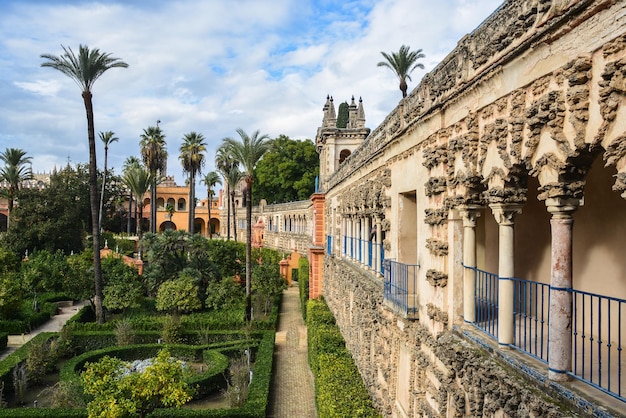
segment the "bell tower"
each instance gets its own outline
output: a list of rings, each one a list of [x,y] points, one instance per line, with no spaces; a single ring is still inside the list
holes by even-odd
[[[349,114],[347,126],[344,128],[337,128],[337,120],[333,98],[329,94],[323,108],[323,116],[322,125],[318,128],[315,142],[317,151],[320,157],[320,188],[324,191],[326,182],[339,168],[355,149],[359,147],[370,133],[370,129],[365,127],[365,117],[362,99],[360,98],[357,106],[353,95],[348,113]]]

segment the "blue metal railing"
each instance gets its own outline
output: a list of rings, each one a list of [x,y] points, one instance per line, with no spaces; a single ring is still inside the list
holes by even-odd
[[[626,356],[621,355],[626,345],[626,300],[577,290],[570,290],[573,296],[572,315],[572,371],[568,372],[571,376],[592,386],[626,403],[626,378],[622,378],[623,369],[626,368]],[[514,347],[545,363],[549,362],[549,325],[550,285],[536,282],[513,278],[514,288]],[[498,275],[475,268],[464,267],[475,271],[475,326],[491,336],[497,339],[498,314]]]
[[[620,400],[626,402],[626,379],[622,379],[623,363],[624,358],[622,352],[626,344],[626,300],[576,290],[572,290],[573,296],[573,366],[571,375]]]
[[[384,267],[384,300],[389,303],[400,313],[406,316],[416,314],[418,306],[417,293],[417,272],[419,265],[400,263],[389,259],[383,261]]]
[[[498,275],[473,267],[464,267],[474,271],[476,276],[474,293],[475,309],[475,326],[495,338],[497,338],[498,320]]]
[[[513,278],[514,288],[514,346],[520,350],[546,363],[548,362],[548,333],[549,315],[550,287],[548,284],[520,279]]]

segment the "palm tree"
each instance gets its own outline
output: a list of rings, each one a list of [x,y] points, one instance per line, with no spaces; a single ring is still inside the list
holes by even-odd
[[[223,141],[232,156],[240,163],[246,185],[247,204],[246,205],[246,309],[245,318],[248,323],[251,319],[251,272],[252,268],[251,251],[252,247],[251,243],[252,233],[252,186],[254,178],[254,169],[263,156],[269,149],[271,145],[271,141],[268,135],[261,135],[259,130],[255,131],[250,137],[243,129],[236,129],[241,139],[224,138]]]
[[[228,173],[234,168],[238,168],[238,162],[234,160],[232,155],[228,151],[227,147],[223,144],[216,150],[215,163],[218,171],[222,176],[226,182],[227,186],[227,240],[230,240],[230,231],[231,207],[228,198],[230,195],[230,182],[227,181]]]
[[[209,171],[204,177],[201,181],[207,186],[208,216],[208,226],[209,238],[212,239],[211,216],[211,204],[215,193],[213,189],[217,184],[222,184],[219,174],[215,171]]]
[[[183,142],[180,148],[180,154],[179,158],[183,167],[183,171],[189,174],[189,211],[188,230],[190,234],[194,234],[195,206],[195,184],[196,175],[199,174],[204,164],[204,153],[206,150],[206,146],[203,135],[195,132],[190,132],[183,137]]]
[[[42,54],[40,58],[47,59],[40,66],[56,69],[74,80],[82,90],[82,96],[86,112],[89,149],[89,179],[94,258],[94,270],[95,292],[94,303],[97,322],[100,324],[104,323],[104,317],[102,304],[103,292],[102,271],[100,257],[100,232],[98,223],[99,215],[97,181],[95,134],[92,95],[91,91],[95,82],[103,73],[112,68],[125,68],[129,65],[118,58],[114,58],[108,53],[103,53],[97,48],[90,50],[88,46],[80,44],[77,56],[71,48],[62,46],[64,53],[59,56],[48,54]]]
[[[122,179],[125,184],[137,198],[137,204],[140,216],[136,224],[136,232],[141,242],[142,235],[141,222],[140,222],[143,217],[143,197],[148,190],[152,187],[153,183],[152,173],[151,173],[143,167],[139,165],[129,166],[127,170],[125,171]]]
[[[119,138],[115,137],[113,131],[109,131],[105,132],[99,132],[99,139],[103,142],[104,146],[104,166],[102,186],[100,201],[99,211],[98,226],[99,230],[102,231],[102,216],[103,208],[104,196],[106,181],[107,170],[108,150],[109,145],[114,142],[117,142]]]
[[[232,219],[234,240],[237,241],[237,230],[236,219],[237,221],[235,200],[236,190],[237,185],[244,179],[244,175],[239,169],[237,164],[234,164],[226,174],[225,179],[228,185],[229,194],[230,198],[230,207],[232,207],[232,212],[233,214]]]
[[[130,168],[135,167],[141,167],[141,161],[137,157],[133,156],[129,156],[125,161],[123,167],[123,172],[124,174],[129,171]],[[129,186],[129,205],[127,221],[127,234],[130,235],[131,233],[131,221],[132,207],[133,193]],[[137,204],[135,207],[135,219],[137,219]],[[140,196],[136,197],[139,198]]]
[[[11,212],[12,212],[16,195],[22,182],[33,178],[32,170],[29,164],[33,158],[26,156],[26,152],[20,149],[14,148],[6,148],[6,151],[0,155],[0,159],[6,164],[0,171],[0,181],[6,182],[8,186],[4,194],[8,201],[8,209],[7,230],[9,226]]]
[[[148,171],[150,172],[152,181],[151,189],[150,208],[150,232],[156,233],[156,190],[157,182],[160,172],[164,171],[166,166],[167,156],[165,137],[159,126],[149,126],[141,136],[140,146],[143,161]]]
[[[397,53],[393,52],[390,54],[380,51],[386,61],[382,61],[377,64],[378,67],[386,67],[392,70],[397,76],[400,82],[399,87],[402,93],[404,99],[407,95],[407,80],[411,81],[410,75],[415,68],[424,68],[423,64],[417,62],[417,60],[425,57],[421,48],[415,51],[411,51],[409,46],[402,45]]]

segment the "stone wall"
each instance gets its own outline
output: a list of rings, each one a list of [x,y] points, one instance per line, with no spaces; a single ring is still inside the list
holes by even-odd
[[[548,396],[549,388],[541,387],[495,357],[485,349],[469,342],[454,331],[446,331],[433,336],[419,321],[403,320],[383,306],[383,283],[374,276],[338,258],[326,256],[324,267],[324,297],[335,316],[346,341],[377,408],[384,416],[467,417],[485,416],[554,417],[570,416],[574,413],[562,406],[563,399]]]

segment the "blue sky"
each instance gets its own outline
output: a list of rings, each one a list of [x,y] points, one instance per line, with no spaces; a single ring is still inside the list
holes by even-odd
[[[362,96],[368,127],[374,129],[400,101],[397,79],[390,70],[375,66],[382,58],[379,51],[397,51],[402,43],[423,51],[425,70],[415,70],[408,88],[413,89],[424,74],[433,69],[464,35],[470,32],[503,2],[494,0],[318,0],[143,0],[131,1],[31,0],[3,0],[0,4],[0,150],[10,147],[23,149],[32,157],[34,171],[48,171],[68,163],[88,162],[86,119],[79,87],[60,72],[41,66],[40,54],[62,54],[61,44],[76,50],[81,43],[111,54],[129,64],[128,69],[111,69],[96,82],[93,89],[96,132],[112,130],[120,140],[109,148],[109,165],[119,174],[127,156],[139,156],[139,138],[144,129],[160,120],[169,151],[168,174],[174,175],[178,184],[185,184],[178,158],[182,136],[194,130],[205,135],[208,148],[204,172],[214,169],[214,153],[224,137],[235,136],[238,127],[251,134],[257,129],[273,138],[283,133],[295,139],[314,138],[322,117],[322,109],[327,94],[334,96],[335,104]],[[97,139],[99,164],[103,161],[103,144]]]

